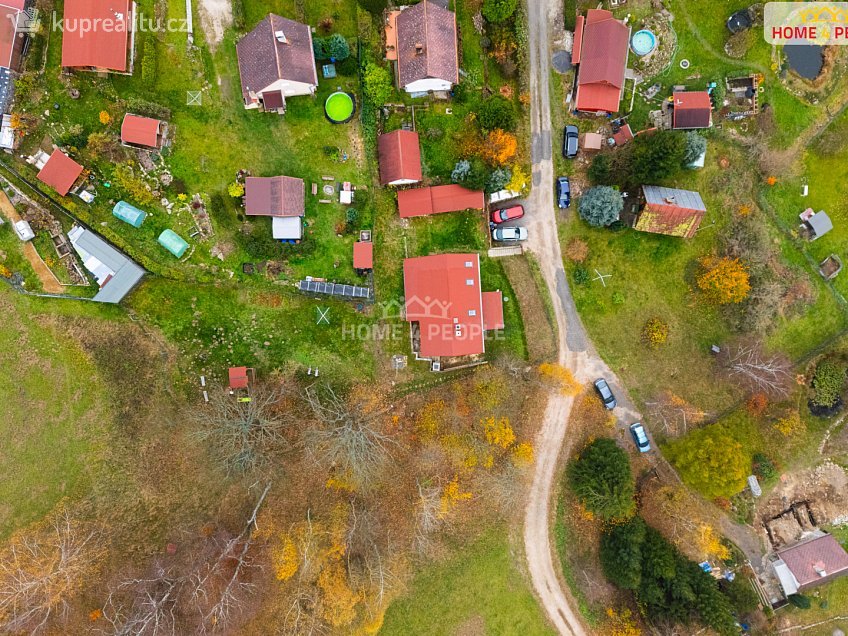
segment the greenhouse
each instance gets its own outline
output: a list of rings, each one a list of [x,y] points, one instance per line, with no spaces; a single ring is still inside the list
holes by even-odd
[[[136,228],[139,228],[142,224],[147,215],[145,212],[124,201],[120,201],[113,207],[113,215],[117,218],[131,225]]]
[[[171,229],[167,229],[162,232],[158,238],[158,243],[172,254],[178,258],[181,258],[185,253],[189,246],[188,243]]]

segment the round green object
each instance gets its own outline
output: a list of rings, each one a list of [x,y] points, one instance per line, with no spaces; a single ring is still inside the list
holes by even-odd
[[[344,92],[340,91],[332,94],[328,97],[325,103],[325,113],[328,119],[334,123],[347,123],[352,117],[355,110],[355,105],[352,96]]]

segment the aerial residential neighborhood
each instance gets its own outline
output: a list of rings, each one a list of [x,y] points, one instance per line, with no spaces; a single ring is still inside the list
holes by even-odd
[[[703,0],[278,0],[0,1],[0,405],[0,634],[537,636],[743,635],[842,636],[848,631],[848,276],[842,269],[848,243],[848,81],[840,3],[710,3]]]

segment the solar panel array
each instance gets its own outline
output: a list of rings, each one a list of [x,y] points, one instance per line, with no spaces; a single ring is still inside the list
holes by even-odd
[[[298,289],[303,292],[320,294],[345,298],[355,298],[370,299],[372,296],[372,290],[367,287],[316,281],[303,280],[298,282]]]

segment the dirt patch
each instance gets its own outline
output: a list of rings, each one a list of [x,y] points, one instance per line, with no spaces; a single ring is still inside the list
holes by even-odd
[[[485,636],[486,632],[484,619],[479,615],[469,619],[459,626],[455,632],[455,636]]]
[[[826,462],[812,469],[782,475],[780,483],[769,496],[757,506],[757,515],[764,524],[768,524],[772,534],[772,540],[779,545],[791,543],[799,538],[804,531],[809,531],[813,526],[838,525],[848,522],[848,475],[843,468],[831,462]]]
[[[200,0],[200,11],[201,23],[206,35],[207,42],[213,50],[223,39],[225,31],[232,23],[232,5],[230,0]]]
[[[501,260],[514,292],[518,299],[527,338],[527,344],[530,360],[536,362],[556,359],[556,343],[551,325],[548,319],[543,300],[527,259],[522,257],[513,258],[508,257]]]

